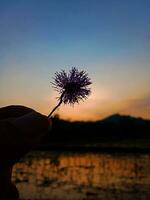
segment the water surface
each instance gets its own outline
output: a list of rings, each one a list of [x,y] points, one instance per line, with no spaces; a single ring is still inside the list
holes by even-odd
[[[150,200],[150,154],[116,154],[98,153],[60,152],[32,152],[23,160],[15,166],[13,173],[13,180],[16,184],[20,192],[21,199],[29,200],[109,200],[107,199],[116,200]]]

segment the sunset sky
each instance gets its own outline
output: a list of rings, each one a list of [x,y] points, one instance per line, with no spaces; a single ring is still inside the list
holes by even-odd
[[[55,72],[61,69],[69,70],[73,66],[86,70],[91,78],[93,83],[91,87],[92,93],[88,100],[72,107],[68,105],[62,106],[57,112],[62,118],[72,120],[94,120],[101,119],[109,115],[116,113],[132,115],[150,119],[150,0],[0,0],[0,107],[12,104],[21,104],[31,107],[44,114],[48,114],[57,103],[57,98],[58,94],[53,90],[50,83]]]

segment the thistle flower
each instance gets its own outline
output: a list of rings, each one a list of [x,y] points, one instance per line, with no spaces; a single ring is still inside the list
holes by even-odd
[[[60,96],[58,99],[59,101],[58,105],[52,110],[48,117],[50,117],[55,110],[61,105],[61,103],[74,105],[72,104],[77,103],[79,103],[80,100],[83,100],[87,98],[91,92],[90,88],[87,87],[92,83],[86,72],[82,70],[83,71],[79,71],[77,68],[73,67],[69,72],[68,74],[63,70],[60,71],[55,73],[54,82],[52,82],[53,86],[55,89],[55,90],[59,92]]]

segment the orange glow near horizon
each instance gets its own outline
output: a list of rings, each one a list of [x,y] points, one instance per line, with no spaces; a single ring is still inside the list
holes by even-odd
[[[80,102],[79,104],[75,104],[74,106],[67,105],[63,105],[63,104],[55,111],[54,115],[58,114],[60,118],[67,120],[76,121],[94,121],[102,119],[110,115],[118,113],[121,114],[127,115],[131,115],[137,117],[141,117],[146,119],[150,119],[150,111],[149,104],[150,96],[148,95],[142,96],[137,96],[137,94],[133,97],[123,97],[115,95],[115,91],[114,93],[109,89],[104,87],[98,88],[99,87],[94,85],[92,88],[92,95],[84,102]],[[41,98],[41,100],[33,98],[23,97],[25,96],[18,95],[16,99],[15,95],[14,94],[14,98],[9,98],[4,101],[0,100],[0,105],[4,106],[12,104],[21,104],[32,108],[46,115],[48,115],[52,109],[56,106],[58,102],[56,98],[59,95],[55,92],[51,90],[51,94],[44,98]]]
[[[99,95],[93,94],[84,102],[79,103],[81,104],[76,104],[73,106],[67,105],[63,105],[63,104],[55,111],[54,115],[58,114],[60,118],[73,121],[94,121],[102,119],[110,115],[118,113],[120,114],[127,115],[131,115],[137,117],[141,117],[146,119],[150,119],[150,110],[148,107],[149,96],[142,97],[136,98],[118,99],[112,96],[112,94],[105,91],[104,91]],[[53,96],[48,98],[47,97],[45,104],[37,106],[37,109],[47,115],[51,110],[57,103],[57,99]],[[51,104],[51,106],[48,105]]]

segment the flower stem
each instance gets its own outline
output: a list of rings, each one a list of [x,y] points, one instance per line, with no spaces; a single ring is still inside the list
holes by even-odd
[[[48,118],[50,118],[54,111],[60,106],[63,101],[64,92],[63,92],[60,97],[60,101],[59,102],[53,109],[48,116]]]

